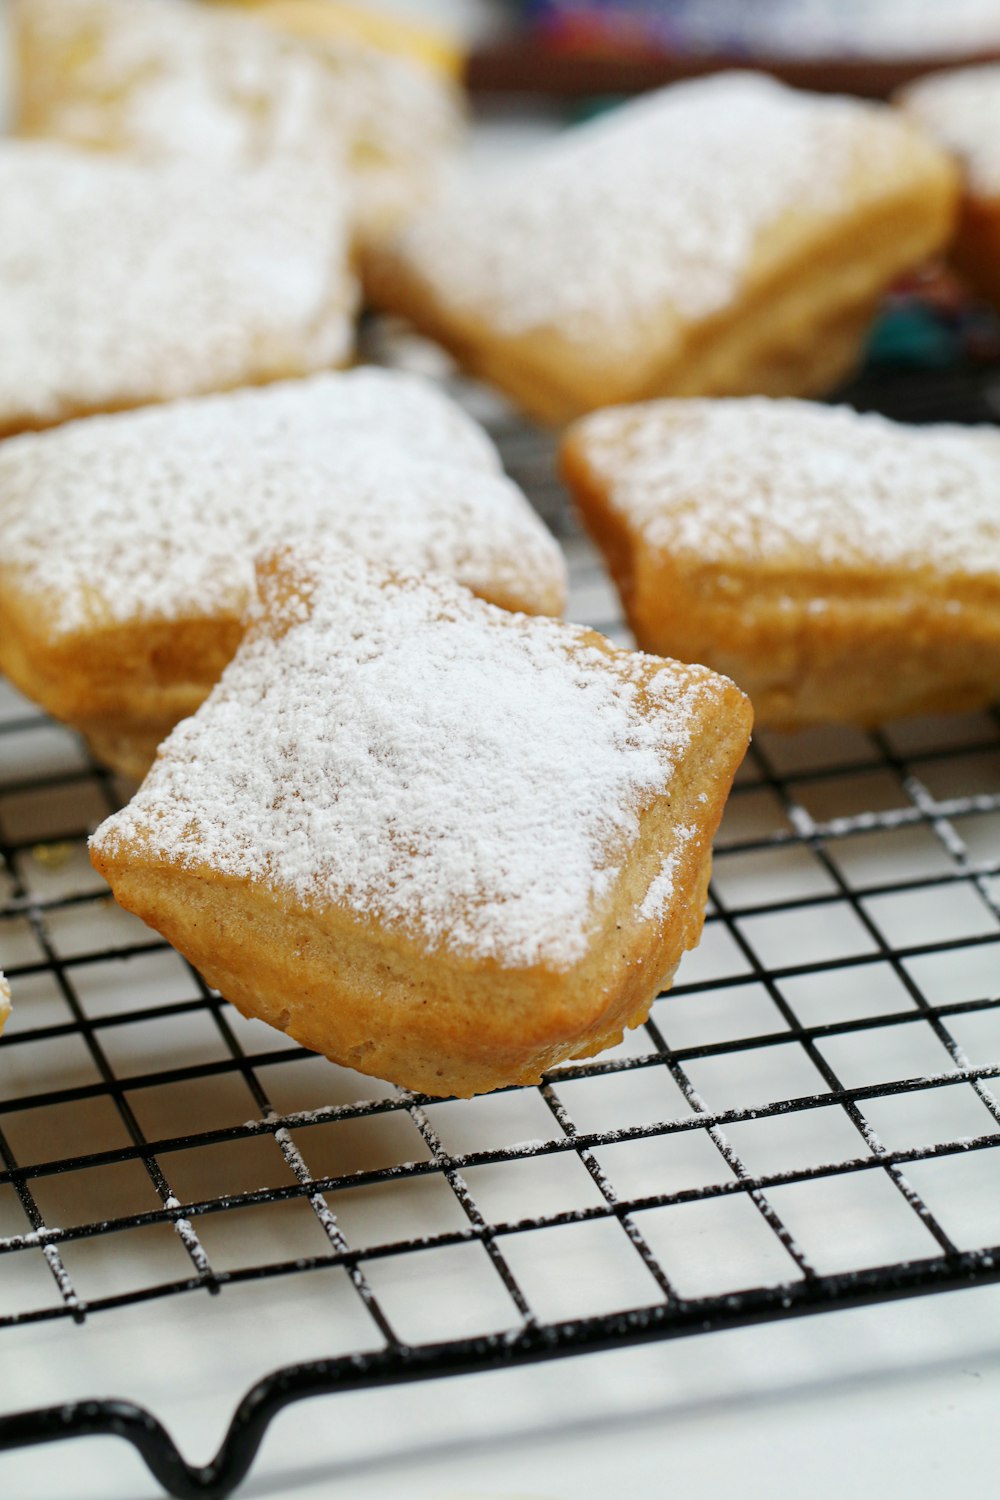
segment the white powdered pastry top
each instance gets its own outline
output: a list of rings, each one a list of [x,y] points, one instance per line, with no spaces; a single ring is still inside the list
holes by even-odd
[[[761,233],[791,211],[836,216],[851,206],[858,174],[884,169],[891,176],[913,134],[886,110],[845,99],[805,95],[751,74],[728,74],[665,89],[564,134],[523,164],[457,183],[433,206],[407,226],[400,241],[401,254],[452,309],[487,317],[506,335],[549,326],[580,342],[633,337],[635,321],[670,307],[684,323],[701,319],[727,305],[742,288]]]
[[[0,972],[0,1032],[2,1032],[5,1024],[11,1012],[11,994],[9,986],[3,974]]]
[[[342,361],[350,353],[355,290],[347,269],[347,236],[343,204],[335,183],[306,169],[218,173],[194,165],[160,169],[47,143],[18,141],[0,144],[0,426],[56,421],[76,409],[101,409],[225,388],[292,370],[311,370]]]
[[[906,427],[883,417],[799,401],[751,398],[657,402],[596,413],[581,425],[587,459],[610,488],[613,506],[653,549],[735,567],[853,569],[932,569],[940,575],[1000,578],[1000,433],[992,429],[951,426]]]
[[[135,620],[246,613],[255,596],[254,557],[295,537],[312,543],[328,538],[393,566],[444,571],[478,592],[511,599],[526,609],[559,610],[565,592],[565,566],[558,547],[517,487],[500,472],[499,460],[487,435],[444,394],[418,377],[370,368],[86,420],[0,444],[0,575],[8,585],[45,601],[48,630],[59,634]]]
[[[966,170],[973,190],[985,196],[1000,196],[1000,64],[991,64],[931,75],[905,91],[902,97],[904,105],[943,145],[958,156]]]
[[[131,150],[156,159],[212,161],[219,166],[255,166],[279,154],[326,163],[344,158],[361,179],[403,177],[399,185],[386,180],[379,192],[412,191],[414,173],[423,181],[456,142],[462,119],[452,91],[426,70],[345,34],[307,44],[246,14],[178,0],[20,0],[14,11],[44,88],[43,115],[28,126],[80,144]]]
[[[132,803],[101,825],[92,842],[106,853],[136,840],[159,860],[255,882],[320,908],[331,902],[403,932],[428,946],[518,967],[540,963],[566,968],[583,955],[620,866],[639,835],[639,813],[665,791],[728,683],[705,668],[601,650],[582,628],[496,610],[450,582],[387,575],[349,554],[329,551],[310,559],[285,553],[263,583],[264,613],[202,709],[176,727]],[[652,908],[664,910],[663,871]]]

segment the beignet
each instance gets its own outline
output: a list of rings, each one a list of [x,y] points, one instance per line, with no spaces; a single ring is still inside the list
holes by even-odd
[[[965,181],[958,231],[950,252],[953,262],[975,290],[1000,308],[1000,63],[931,74],[901,94],[904,109],[957,158]]]
[[[596,407],[653,395],[806,394],[828,389],[851,369],[880,294],[897,275],[939,249],[951,234],[956,202],[956,174],[946,155],[894,110],[853,100],[794,92],[765,77],[736,73],[672,86],[564,134],[530,158],[503,171],[469,173],[365,260],[364,275],[375,304],[402,314],[539,418],[557,423]]]
[[[284,551],[259,568],[263,610],[216,689],[196,715],[175,728],[134,800],[97,829],[91,855],[121,904],[166,936],[232,1003],[341,1063],[435,1095],[467,1095],[508,1084],[532,1082],[562,1058],[591,1055],[640,1022],[702,930],[712,839],[750,732],[750,704],[731,683],[706,670],[620,651],[591,630],[499,611],[450,581],[387,573],[348,553]]]
[[[19,67],[15,125],[21,134],[45,136],[104,150],[135,152],[151,160],[211,163],[221,170],[259,166],[283,157],[293,163],[313,160],[325,170],[346,170],[352,186],[352,210],[361,232],[373,232],[390,223],[424,195],[461,138],[463,123],[459,92],[447,79],[342,29],[306,42],[277,28],[249,12],[214,8],[184,0],[17,0],[13,8],[15,52]]]
[[[1000,696],[1000,433],[988,428],[905,427],[879,416],[794,401],[755,400],[665,401],[595,413],[568,431],[563,448],[563,469],[588,527],[606,555],[638,643],[646,649],[706,663],[731,675],[751,696],[758,722],[788,727],[834,719],[869,724],[900,715],[974,708]]]
[[[345,208],[335,180],[303,170],[216,173],[191,162],[163,169],[46,142],[0,141],[0,435],[56,424],[77,416],[302,374],[343,362],[352,354],[356,287],[348,269]]]
[[[172,724],[198,707],[236,648],[255,597],[254,555],[296,537],[312,543],[327,538],[396,567],[445,572],[505,608],[558,615],[565,602],[565,566],[559,548],[516,486],[502,475],[496,452],[486,434],[436,387],[413,376],[368,368],[78,422],[0,443],[0,665],[20,689],[87,735],[97,756],[122,771],[141,778]]]

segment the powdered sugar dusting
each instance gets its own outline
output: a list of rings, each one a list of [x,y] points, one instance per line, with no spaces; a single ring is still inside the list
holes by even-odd
[[[75,408],[102,409],[234,386],[288,371],[317,369],[345,360],[351,348],[355,288],[348,274],[345,208],[336,183],[307,169],[219,174],[193,164],[159,169],[40,142],[6,142],[0,153],[0,426],[56,421]]]
[[[762,231],[790,211],[842,213],[856,174],[882,162],[891,174],[910,132],[886,112],[850,100],[801,95],[757,75],[730,74],[668,88],[567,133],[518,169],[457,184],[441,203],[408,226],[401,241],[402,254],[452,307],[488,316],[507,334],[554,326],[572,340],[619,340],[632,336],[635,320],[670,305],[682,323],[702,318],[725,305],[741,287]]]
[[[255,595],[253,556],[292,538],[334,541],[391,564],[447,572],[473,589],[534,611],[559,610],[566,570],[557,545],[514,484],[499,473],[499,460],[488,436],[443,393],[416,377],[369,368],[78,422],[49,432],[21,436],[0,445],[0,575],[25,593],[45,596],[50,629],[58,634],[116,622],[245,613]]]
[[[70,1309],[83,1310],[86,1306],[76,1292],[57,1248],[51,1244],[43,1244],[41,1247],[43,1255],[56,1282],[65,1305]]]
[[[654,550],[737,567],[780,568],[808,561],[826,569],[927,568],[946,575],[1000,576],[1000,434],[990,429],[952,426],[904,427],[883,417],[796,401],[753,398],[738,400],[663,402],[604,411],[586,419],[579,429],[589,463],[610,487],[614,507]]]
[[[684,846],[696,837],[696,830],[688,826],[682,826],[675,831],[675,847],[672,852],[664,856],[659,873],[654,877],[638,910],[640,919],[646,921],[659,921],[664,917],[672,901],[681,851]]]
[[[498,611],[448,581],[386,575],[348,554],[328,552],[312,563],[284,555],[278,574],[265,581],[265,612],[204,707],[174,730],[134,801],[99,828],[93,845],[108,852],[137,839],[166,861],[262,883],[316,906],[332,901],[401,929],[429,946],[518,966],[539,962],[567,967],[585,951],[595,912],[638,833],[640,811],[668,787],[704,711],[729,685],[702,667],[658,663],[634,653],[610,654],[584,629]]]
[[[959,157],[968,173],[973,190],[987,196],[1000,196],[1000,63],[933,74],[907,90],[903,97],[904,106],[946,147]]]
[[[30,48],[42,110],[28,127],[81,145],[127,149],[154,160],[214,161],[219,167],[253,167],[279,156],[349,168],[364,192],[390,204],[424,186],[458,136],[461,116],[450,90],[427,71],[346,35],[328,37],[309,46],[247,15],[178,0],[22,0],[14,12]]]

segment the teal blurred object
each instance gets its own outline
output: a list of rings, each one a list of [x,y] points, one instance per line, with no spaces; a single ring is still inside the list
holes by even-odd
[[[957,282],[933,277],[924,285],[898,291],[887,299],[874,326],[868,344],[866,362],[869,367],[936,371],[1000,367],[1000,319],[993,310],[968,299]]]
[[[866,353],[866,360],[872,364],[887,364],[940,369],[961,361],[965,358],[965,340],[961,325],[953,320],[944,318],[939,311],[916,298],[890,302],[883,308],[871,333]]]

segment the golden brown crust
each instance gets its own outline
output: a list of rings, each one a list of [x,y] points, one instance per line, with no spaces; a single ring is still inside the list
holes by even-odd
[[[955,267],[976,294],[1000,309],[1000,197],[980,195],[967,192],[963,199],[956,235],[950,251],[950,259]]]
[[[705,764],[671,810],[645,819],[638,849],[606,914],[602,931],[587,959],[567,972],[542,969],[511,970],[450,960],[423,951],[372,921],[364,922],[332,907],[318,914],[260,888],[222,878],[209,868],[176,870],[128,853],[93,852],[94,866],[112,886],[117,902],[166,937],[243,1015],[265,1021],[339,1064],[431,1094],[467,1097],[503,1086],[537,1083],[544,1072],[565,1059],[590,1056],[620,1041],[624,1030],[643,1023],[656,996],[669,988],[682,955],[700,941],[711,866],[711,846],[735,767],[721,786],[712,779],[722,768]],[[637,920],[637,898],[672,845],[670,823],[685,817],[701,819],[700,837],[682,848],[674,898],[660,925]],[[749,713],[734,692],[732,734],[722,753],[741,758],[749,731]],[[707,787],[708,803],[698,800]]]
[[[137,622],[63,634],[52,628],[44,598],[29,596],[9,585],[0,595],[0,668],[20,691],[84,735],[97,759],[133,779],[142,779],[161,743],[175,723],[197,709],[233,655],[246,626],[242,618],[224,612],[216,617]]]
[[[587,528],[605,556],[638,644],[645,650],[707,664],[734,678],[751,697],[757,723],[786,729],[834,720],[869,725],[898,716],[970,710],[1000,697],[1000,573],[960,575],[940,565],[929,542],[923,566],[891,564],[875,555],[867,565],[824,563],[807,544],[781,565],[752,556],[698,554],[698,550],[651,546],[634,514],[620,503],[618,487],[605,445],[598,459],[586,419],[566,433],[561,466]],[[733,518],[741,516],[744,493],[733,495]],[[770,504],[778,508],[783,500],[779,477]],[[663,495],[663,514],[680,500]],[[676,420],[683,424],[683,403],[676,404]],[[723,443],[719,452],[721,473],[727,460]],[[664,431],[664,453],[669,452],[669,433]],[[623,425],[633,409],[621,409]],[[969,433],[969,445],[982,440]]]

